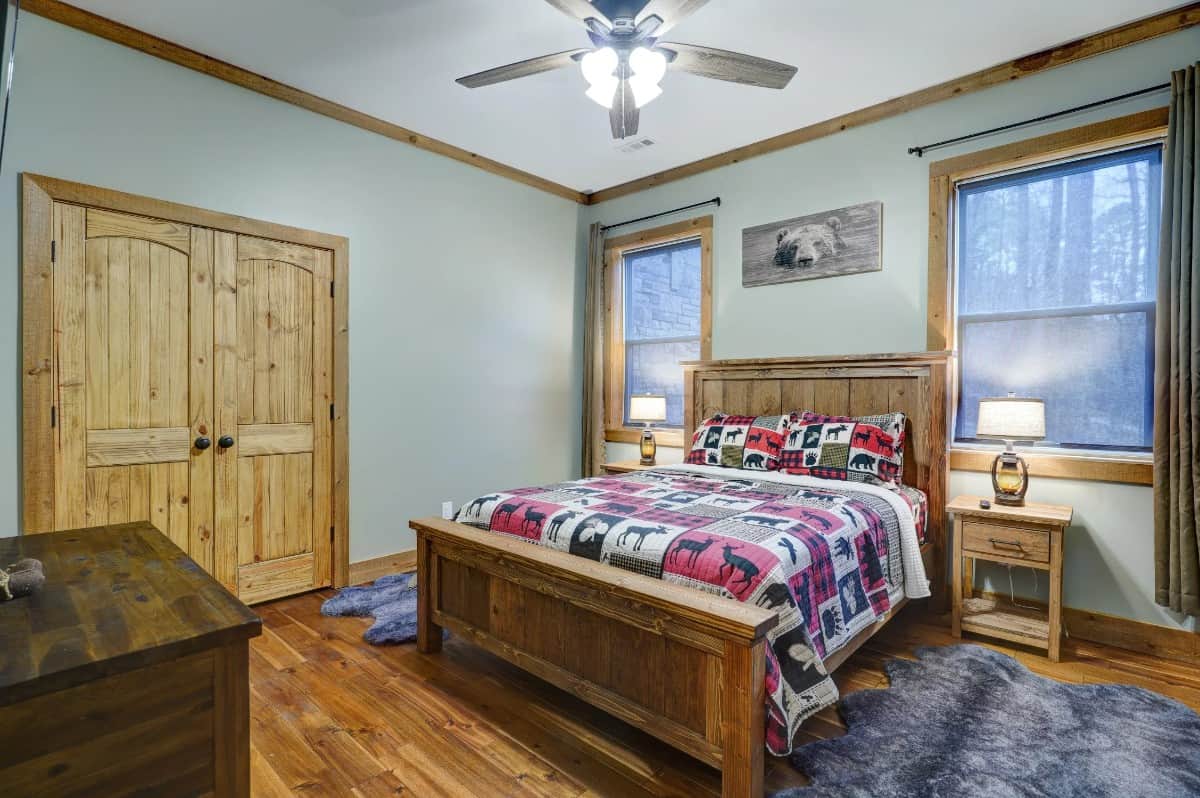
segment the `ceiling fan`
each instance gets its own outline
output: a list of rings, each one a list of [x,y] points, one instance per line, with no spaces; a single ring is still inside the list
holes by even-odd
[[[660,41],[661,35],[706,4],[706,0],[548,0],[549,4],[583,23],[595,48],[574,49],[517,62],[459,78],[456,82],[468,88],[477,88],[569,66],[578,62],[589,85],[587,96],[610,111],[611,135],[618,140],[638,133],[639,109],[663,93],[659,84],[668,68],[714,79],[783,90],[797,71],[797,67],[754,56],[708,47]]]

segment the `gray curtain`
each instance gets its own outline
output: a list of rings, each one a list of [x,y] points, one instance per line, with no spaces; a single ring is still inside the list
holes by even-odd
[[[1155,377],[1154,484],[1156,602],[1178,612],[1200,616],[1200,528],[1197,524],[1200,495],[1200,285],[1197,281],[1200,237],[1200,175],[1197,171],[1197,65],[1173,73],[1168,139],[1164,159],[1162,229],[1158,280]]]
[[[600,476],[605,459],[604,378],[605,366],[605,312],[606,304],[604,270],[604,236],[600,223],[595,223],[590,226],[586,285],[585,314],[584,358],[582,476]]]

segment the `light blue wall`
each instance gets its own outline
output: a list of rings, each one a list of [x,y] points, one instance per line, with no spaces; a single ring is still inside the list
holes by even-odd
[[[442,499],[462,501],[491,488],[558,480],[577,471],[580,373],[574,308],[577,204],[316,115],[27,14],[22,16],[8,143],[0,185],[0,504],[0,535],[13,535],[19,528],[18,472],[20,468],[18,172],[29,171],[335,234],[350,238],[352,561],[412,548],[408,518],[439,513]]]
[[[923,160],[906,154],[906,148],[1028,118],[1168,81],[1170,71],[1200,58],[1200,30],[1193,29],[859,128],[588,208],[581,216],[580,238],[591,221],[614,222],[721,196],[723,205],[715,211],[713,357],[726,358],[924,350],[926,341],[928,162],[934,160],[1166,104],[1165,94],[1114,105],[1093,112],[931,153]],[[1073,504],[1076,522],[1067,535],[1066,605],[1167,625],[1193,625],[1155,606],[1153,597],[1151,490],[1144,487],[1036,478],[1029,497],[1035,501]],[[741,230],[746,227],[873,200],[883,202],[883,268],[882,272],[748,289],[741,287]],[[989,494],[987,475],[955,472],[950,478],[951,493]],[[988,587],[1008,590],[1006,573],[989,572]],[[613,459],[633,458],[632,447],[614,446]],[[1018,591],[1032,592],[1027,580],[1017,579]],[[665,452],[663,461],[678,459],[678,452]]]

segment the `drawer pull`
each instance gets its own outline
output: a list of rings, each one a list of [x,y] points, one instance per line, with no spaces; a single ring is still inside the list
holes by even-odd
[[[992,537],[987,540],[994,546],[1000,546],[1011,547],[1023,551],[1022,543],[1018,540],[1005,540]]]

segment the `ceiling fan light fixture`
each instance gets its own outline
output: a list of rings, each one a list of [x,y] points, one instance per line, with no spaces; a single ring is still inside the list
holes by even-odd
[[[610,47],[603,47],[585,54],[580,61],[581,69],[584,77],[591,86],[606,85],[617,82],[614,74],[620,61],[615,50]]]
[[[634,97],[635,105],[640,108],[652,101],[663,93],[658,84],[666,74],[667,59],[662,53],[643,47],[637,47],[629,54],[629,65],[632,75],[628,80]]]
[[[635,106],[640,109],[641,108],[662,94],[662,89],[654,83],[637,75],[635,75],[629,79],[629,84],[633,94]]]
[[[706,78],[782,91],[797,73],[797,67],[748,54],[662,40],[663,35],[706,4],[709,0],[545,0],[548,4],[585,26],[593,49],[579,48],[527,59],[458,78],[457,82],[466,88],[475,89],[579,64],[588,86],[586,96],[609,111],[610,129],[614,138],[621,139],[637,134],[640,109],[663,94],[660,84],[668,68]]]
[[[644,47],[636,47],[630,52],[629,59],[630,67],[634,75],[656,85],[662,80],[666,73],[667,65],[667,59],[663,53]]]
[[[609,76],[607,80],[603,80],[592,84],[586,92],[586,96],[606,109],[612,108],[620,81],[615,77]]]

